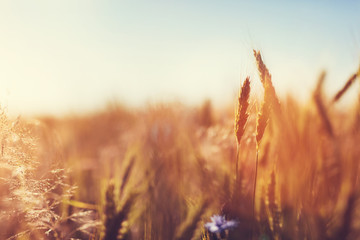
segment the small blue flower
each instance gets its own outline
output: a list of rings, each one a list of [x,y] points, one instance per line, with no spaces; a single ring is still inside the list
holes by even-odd
[[[233,220],[226,221],[224,216],[216,215],[215,215],[211,217],[211,222],[206,223],[205,226],[211,233],[220,233],[228,229],[235,228],[238,224],[238,222]]]

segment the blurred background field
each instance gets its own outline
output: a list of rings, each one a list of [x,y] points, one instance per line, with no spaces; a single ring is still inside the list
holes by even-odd
[[[308,102],[301,102],[290,96],[279,101],[265,65],[255,52],[264,94],[263,100],[254,98],[251,89],[253,82],[250,78],[242,83],[238,98],[230,108],[215,109],[209,100],[198,106],[187,106],[177,102],[152,105],[135,109],[113,102],[101,110],[85,115],[9,119],[4,111],[1,116],[1,239],[278,239],[357,239],[359,235],[358,197],[359,159],[359,101],[344,110],[336,107],[348,87],[357,85],[358,71],[351,75],[348,81],[343,83],[345,87],[333,96],[326,95],[321,88],[327,76],[322,72]],[[216,215],[224,216],[224,225],[211,223],[210,217]],[[233,227],[226,227],[226,221],[234,223]]]

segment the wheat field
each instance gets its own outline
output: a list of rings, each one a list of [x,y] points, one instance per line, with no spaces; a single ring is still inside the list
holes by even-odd
[[[0,116],[1,155],[0,167],[0,239],[75,239],[104,240],[117,239],[146,240],[281,239],[360,239],[360,213],[358,213],[359,183],[360,102],[351,103],[346,110],[340,110],[336,105],[349,88],[357,83],[360,71],[355,69],[348,79],[344,76],[344,87],[333,96],[324,92],[323,84],[326,79],[326,72],[321,74],[309,100],[304,102],[290,96],[285,99],[279,98],[272,83],[271,70],[267,68],[259,51],[254,51],[254,63],[257,67],[263,90],[262,100],[258,102],[251,87],[256,79],[254,75],[243,79],[233,108],[215,109],[210,101],[205,101],[202,106],[187,106],[180,103],[165,103],[134,109],[118,103],[110,104],[102,110],[91,114],[65,117],[42,117],[31,119],[10,119],[4,110]]]

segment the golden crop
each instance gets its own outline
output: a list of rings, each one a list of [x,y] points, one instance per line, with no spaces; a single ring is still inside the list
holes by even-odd
[[[58,118],[43,117],[36,120],[22,119],[10,120],[4,112],[0,115],[0,239],[131,239],[135,240],[246,239],[359,239],[360,216],[358,212],[360,147],[360,103],[341,111],[335,105],[347,90],[359,77],[359,72],[354,73],[335,96],[329,99],[321,89],[326,76],[322,74],[309,102],[300,104],[295,98],[279,99],[272,83],[271,75],[258,51],[254,51],[255,58],[264,92],[263,102],[257,103],[251,94],[252,76],[246,78],[240,90],[235,113],[222,109],[214,110],[209,100],[200,107],[186,107],[179,103],[169,103],[133,110],[117,104],[109,105],[106,109],[90,115]]]

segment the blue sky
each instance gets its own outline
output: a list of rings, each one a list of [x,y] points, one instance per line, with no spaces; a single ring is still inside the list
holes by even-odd
[[[249,74],[255,89],[260,89],[252,52],[253,48],[261,50],[265,61],[273,76],[273,82],[280,96],[290,92],[305,100],[314,85],[319,72],[324,69],[329,70],[326,85],[329,94],[333,94],[356,69],[360,60],[360,1],[179,1],[175,2],[165,1],[38,1],[34,2],[13,0],[0,2],[0,104],[15,114],[57,114],[88,111],[102,107],[107,101],[115,99],[130,105],[139,106],[151,102],[178,100],[190,104],[196,104],[209,97],[218,105],[232,103],[240,83]],[[262,93],[255,91],[255,95]],[[351,95],[346,97],[351,100]]]

